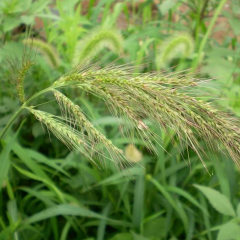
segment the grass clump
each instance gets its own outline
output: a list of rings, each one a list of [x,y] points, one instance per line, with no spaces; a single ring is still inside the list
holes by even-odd
[[[177,137],[181,142],[180,146],[186,146],[191,148],[196,152],[204,165],[203,156],[207,156],[200,143],[201,139],[205,141],[208,147],[213,150],[218,151],[224,146],[227,151],[239,168],[240,145],[240,141],[238,137],[240,133],[238,121],[235,118],[212,107],[210,103],[204,102],[194,95],[192,90],[201,83],[191,76],[186,76],[182,74],[176,74],[163,76],[159,74],[150,73],[134,75],[129,67],[110,65],[107,67],[100,69],[94,66],[90,66],[82,65],[69,73],[61,77],[57,80],[49,87],[37,93],[28,99],[22,106],[18,113],[13,118],[17,117],[21,109],[28,109],[39,120],[59,139],[70,148],[77,149],[92,161],[93,154],[99,158],[103,164],[103,158],[109,159],[122,168],[125,166],[126,159],[121,150],[116,147],[88,121],[80,107],[73,102],[58,90],[62,88],[69,88],[80,89],[93,94],[101,99],[103,99],[108,106],[112,114],[123,119],[124,123],[121,127],[122,133],[127,135],[133,139],[136,136],[140,137],[150,151],[157,152],[154,146],[157,144],[161,145],[159,138],[150,128],[145,122],[145,118],[158,127],[170,133],[174,131]],[[60,105],[64,118],[57,117],[45,112],[39,111],[29,106],[30,102],[34,99],[50,91],[52,91]],[[2,136],[11,123],[12,119],[1,135]],[[65,123],[62,121],[65,117]]]

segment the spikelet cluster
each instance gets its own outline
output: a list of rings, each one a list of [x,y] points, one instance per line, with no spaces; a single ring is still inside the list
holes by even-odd
[[[195,79],[193,75],[180,72],[167,75],[155,73],[136,74],[129,65],[117,66],[111,64],[104,68],[98,68],[96,64],[91,66],[86,62],[78,66],[69,73],[62,76],[50,86],[35,94],[25,101],[23,85],[26,73],[33,63],[27,48],[20,65],[19,61],[9,60],[10,80],[16,87],[19,98],[23,104],[21,108],[26,108],[60,140],[71,149],[76,149],[94,162],[98,158],[104,166],[107,159],[114,162],[118,168],[124,168],[129,163],[121,150],[115,146],[98,130],[93,126],[84,114],[79,106],[74,103],[58,90],[62,88],[74,88],[89,92],[104,101],[113,115],[121,119],[119,128],[123,135],[133,140],[137,137],[152,152],[157,153],[156,144],[162,145],[158,135],[150,129],[149,123],[174,135],[180,140],[179,147],[185,149],[189,147],[195,151],[205,166],[204,159],[207,155],[202,146],[202,139],[210,150],[221,151],[226,150],[236,164],[240,167],[239,161],[240,153],[240,125],[236,118],[213,107],[210,102],[205,102],[198,98],[198,86],[206,82]],[[30,101],[49,91],[53,92],[58,102],[63,115],[63,118],[29,107]],[[101,37],[98,37],[95,42],[101,42]],[[175,40],[173,46],[180,40]],[[187,48],[189,53],[190,44]],[[2,131],[1,136],[6,132]]]
[[[37,110],[32,107],[26,107],[27,110],[32,113],[41,124],[45,125],[48,131],[53,133],[57,138],[71,150],[75,150],[81,153],[89,159],[95,164],[99,166],[98,162],[95,160],[101,160],[100,164],[106,168],[106,160],[112,161],[118,169],[122,169],[129,164],[126,160],[121,150],[116,147],[107,139],[100,133],[92,127],[90,123],[85,123],[87,121],[82,113],[79,120],[79,114],[75,115],[74,118],[75,123],[72,122],[72,115],[71,119],[64,119],[43,111]],[[78,107],[60,93],[55,91],[56,96],[64,105],[66,100],[71,103],[72,111],[78,110]],[[108,151],[108,155],[96,146],[95,146],[97,141],[105,146]],[[91,136],[88,137],[84,132],[84,130],[87,130],[91,132]],[[81,127],[76,123],[81,122]],[[82,129],[83,124],[86,129]],[[94,136],[98,139],[93,140]],[[73,112],[70,114],[74,114]]]
[[[112,66],[102,69],[87,69],[73,72],[61,78],[52,85],[58,87],[70,86],[79,88],[89,92],[104,100],[110,108],[111,112],[116,116],[124,117],[126,120],[126,125],[130,124],[135,133],[139,135],[149,149],[154,149],[152,142],[158,143],[158,137],[150,131],[148,126],[144,123],[144,119],[148,119],[153,124],[167,131],[175,132],[182,145],[186,145],[191,148],[196,152],[204,164],[204,157],[207,157],[200,143],[201,139],[205,141],[210,150],[219,151],[224,146],[225,148],[237,165],[239,165],[240,149],[240,140],[238,137],[240,133],[238,121],[229,115],[218,110],[211,106],[211,104],[203,101],[193,96],[192,90],[201,83],[195,79],[190,75],[184,77],[183,74],[176,75],[176,74],[163,76],[159,74],[141,74],[134,77],[128,69]]]
[[[95,28],[87,34],[87,36],[81,40],[79,42],[76,47],[74,56],[73,61],[73,66],[77,66],[76,65],[85,61],[89,61],[102,50],[102,49],[107,48],[116,53],[120,53],[122,50],[122,37],[120,33],[113,29],[97,28]]]
[[[24,50],[22,57],[22,59],[20,60],[16,58],[9,57],[7,60],[7,65],[9,72],[8,76],[7,76],[10,82],[15,86],[19,100],[23,103],[26,101],[25,96],[24,85],[24,81],[26,77],[26,75],[29,70],[34,63],[33,58],[32,60],[31,48],[27,48],[27,46]]]
[[[114,162],[120,167],[123,168],[126,162],[126,160],[122,150],[119,149],[99,131],[96,129],[86,117],[79,106],[75,104],[68,98],[57,90],[53,90],[55,96],[58,102],[63,116],[67,121],[71,127],[76,128],[82,135],[90,144],[93,151],[97,158],[101,160],[104,156],[115,161]],[[104,162],[101,163],[104,165]]]
[[[57,52],[53,46],[41,40],[33,38],[27,38],[23,40],[23,43],[26,45],[31,45],[31,47],[35,49],[38,52],[44,57],[51,67],[55,68],[59,66],[60,60],[60,59]]]
[[[158,69],[159,69],[166,66],[172,59],[181,56],[179,57],[185,58],[192,54],[194,50],[194,41],[192,37],[188,34],[184,33],[181,33],[177,35],[174,35],[166,39],[162,42],[159,50],[159,54],[157,54],[156,61],[156,65]]]

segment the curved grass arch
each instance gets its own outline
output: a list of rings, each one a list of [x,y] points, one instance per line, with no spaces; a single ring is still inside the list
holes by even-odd
[[[24,39],[23,42],[25,45],[29,45],[33,48],[38,52],[46,59],[50,66],[54,68],[59,66],[60,60],[59,56],[58,56],[57,52],[53,46],[41,40],[33,38],[26,38],[28,39]]]
[[[94,29],[89,33],[88,33],[86,37],[80,41],[79,42],[76,47],[74,56],[73,61],[73,66],[75,66],[80,63],[84,61],[89,61],[103,49],[108,48],[112,51],[116,53],[120,53],[122,50],[122,37],[120,33],[113,29]]]
[[[158,70],[163,67],[164,67],[174,58],[179,55],[183,58],[185,58],[192,54],[194,50],[194,42],[193,38],[189,35],[185,33],[184,34],[176,35],[170,37],[163,41],[163,42],[159,50],[160,54],[157,55],[156,60],[156,65]]]

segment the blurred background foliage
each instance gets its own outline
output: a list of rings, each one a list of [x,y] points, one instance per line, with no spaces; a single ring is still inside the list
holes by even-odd
[[[0,239],[29,240],[51,239],[120,240],[175,240],[179,239],[224,240],[240,239],[239,171],[235,167],[229,157],[220,152],[208,153],[210,157],[206,161],[208,173],[193,151],[179,150],[178,142],[172,142],[170,136],[155,129],[162,140],[162,148],[157,146],[159,154],[154,156],[148,152],[140,139],[135,139],[135,146],[130,144],[132,140],[121,137],[117,120],[111,116],[103,102],[83,92],[69,90],[70,95],[85,111],[95,126],[100,126],[107,137],[120,148],[125,150],[129,160],[141,164],[118,173],[113,166],[104,171],[89,163],[84,157],[70,151],[57,140],[42,129],[41,124],[29,115],[22,115],[1,142],[2,150],[0,156]],[[72,69],[76,62],[97,62],[102,67],[114,61],[118,64],[130,64],[134,72],[164,71],[168,75],[182,71],[193,72],[196,77],[208,80],[209,94],[206,101],[210,100],[213,87],[217,103],[235,115],[240,116],[239,88],[240,80],[240,38],[240,0],[124,0],[120,1],[104,0],[71,0],[65,1],[35,0],[1,0],[0,5],[0,62],[1,66],[0,111],[0,131],[20,105],[15,97],[15,92],[7,78],[6,58],[10,56],[21,58],[24,46],[29,41],[36,50],[35,63],[28,75],[26,83],[27,96],[47,86],[59,77]],[[59,111],[54,106],[46,103],[38,107],[52,113]],[[191,163],[184,161],[189,155]]]

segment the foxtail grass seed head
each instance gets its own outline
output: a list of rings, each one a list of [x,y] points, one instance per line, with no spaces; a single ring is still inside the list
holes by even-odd
[[[23,40],[23,43],[28,46],[29,45],[31,46],[44,57],[51,67],[54,68],[58,67],[60,62],[60,57],[59,57],[57,52],[55,48],[51,45],[50,44],[38,39],[32,38],[27,38]]]
[[[86,91],[104,100],[113,115],[117,117],[121,117],[125,121],[124,126],[132,130],[128,132],[128,136],[135,137],[140,137],[146,145],[148,149],[155,151],[155,144],[161,145],[158,137],[148,126],[143,120],[148,119],[151,123],[165,130],[170,132],[174,131],[180,142],[180,146],[186,145],[194,150],[198,155],[202,162],[207,155],[200,143],[201,139],[205,141],[209,148],[219,152],[223,145],[238,166],[239,165],[240,149],[240,141],[237,136],[240,133],[238,120],[213,107],[209,102],[205,102],[197,98],[196,91],[191,91],[205,82],[198,80],[191,75],[184,75],[184,73],[175,73],[166,75],[155,73],[150,73],[133,75],[130,69],[113,66],[109,66],[103,69],[93,68],[85,68],[82,70],[78,70],[64,76],[59,80],[54,83],[53,87],[65,87],[69,86],[78,88]]]
[[[80,41],[79,42],[76,47],[72,65],[75,66],[80,63],[86,61],[84,62],[89,61],[100,52],[103,48],[107,48],[116,53],[120,53],[122,50],[123,43],[122,42],[122,37],[120,33],[114,29],[99,28],[95,28],[89,33],[88,33],[86,37]]]
[[[164,40],[161,44],[159,51],[159,53],[156,58],[156,65],[158,69],[167,66],[167,65],[172,59],[177,57],[179,56],[183,58],[185,58],[192,54],[194,49],[194,41],[192,37],[189,34],[185,33],[179,33],[181,34],[174,35]]]
[[[7,58],[7,65],[9,72],[8,76],[7,76],[10,82],[15,86],[19,100],[23,103],[26,101],[25,97],[24,82],[27,74],[29,70],[34,63],[34,61],[32,55],[32,51],[31,46],[29,47],[25,47],[22,55],[22,59],[19,59],[12,57]]]
[[[104,68],[100,68],[95,65],[90,66],[86,62],[76,67],[69,73],[64,75],[54,82],[49,88],[45,89],[31,97],[25,102],[23,83],[26,72],[33,62],[25,59],[11,79],[17,89],[19,97],[24,104],[21,108],[25,108],[30,112],[51,132],[70,149],[76,149],[92,161],[99,159],[104,167],[107,160],[113,161],[120,170],[132,162],[127,160],[127,156],[108,139],[88,120],[81,108],[59,91],[63,88],[73,88],[82,90],[92,94],[104,101],[113,115],[121,120],[120,127],[122,134],[132,140],[137,137],[149,151],[157,153],[156,145],[163,146],[158,135],[152,131],[151,125],[165,131],[170,134],[174,132],[179,144],[179,148],[190,147],[195,151],[205,166],[204,159],[207,155],[202,146],[202,139],[210,150],[221,151],[224,147],[238,167],[240,155],[240,133],[239,122],[236,118],[213,107],[211,103],[202,101],[198,94],[199,86],[205,82],[198,80],[191,75],[187,75],[183,72],[170,74],[149,73],[139,74],[133,74],[135,67],[110,65]],[[37,110],[33,107],[29,107],[29,103],[35,98],[49,91],[53,92],[59,104],[63,117],[55,116],[49,113]],[[10,61],[10,69],[14,72],[15,63]],[[131,144],[128,150],[134,149]]]
[[[100,152],[103,157],[105,155],[104,151],[106,151],[109,158],[114,157],[114,159],[117,163],[120,166],[125,164],[126,160],[124,155],[123,154],[122,150],[118,149],[117,147],[92,125],[86,117],[79,106],[75,104],[68,98],[57,90],[53,90],[54,94],[59,104],[62,114],[65,119],[69,119],[69,122],[70,126],[75,127],[84,134],[85,132],[84,138],[88,140],[93,148],[94,152],[98,152],[99,154]],[[94,150],[94,148],[98,149],[99,150]]]
[[[114,145],[103,135],[95,129],[82,113],[77,105],[73,104],[69,99],[59,92],[55,91],[55,95],[61,105],[61,108],[63,111],[68,111],[71,116],[68,119],[66,114],[64,119],[42,111],[36,110],[32,107],[28,107],[27,110],[31,112],[36,118],[39,121],[47,127],[48,131],[52,132],[57,138],[61,141],[70,149],[74,149],[81,153],[96,164],[99,165],[95,160],[96,159],[100,160],[100,164],[106,169],[106,160],[109,160],[115,164],[118,169],[122,169],[130,165],[123,154],[122,150],[119,149]],[[88,135],[85,134],[85,130],[86,131]],[[105,147],[102,149],[101,145]],[[66,110],[63,110],[63,106]]]

